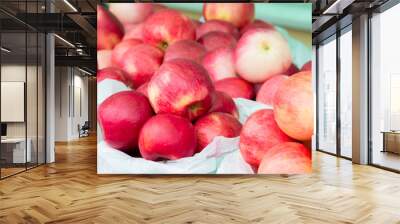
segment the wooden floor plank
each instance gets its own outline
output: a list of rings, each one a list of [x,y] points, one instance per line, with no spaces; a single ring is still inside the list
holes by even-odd
[[[96,175],[96,140],[94,136],[65,144],[56,144],[56,163],[42,166],[0,181],[0,223],[166,223],[376,223],[400,223],[400,175],[368,166],[355,165],[348,161],[318,152],[314,153],[313,165],[314,171],[312,175],[295,175],[291,176],[279,175],[253,176],[231,175],[215,177],[190,175],[174,176]]]

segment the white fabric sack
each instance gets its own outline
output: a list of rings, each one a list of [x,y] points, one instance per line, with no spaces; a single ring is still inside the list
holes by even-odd
[[[144,158],[135,158],[117,150],[111,148],[103,141],[98,144],[98,173],[105,174],[110,174],[114,173],[123,174],[200,174],[215,173],[220,159],[226,154],[235,150],[238,143],[238,138],[230,138],[218,137],[202,151],[191,157],[182,158],[177,160],[161,161],[157,162],[143,159]]]
[[[238,145],[236,145],[237,149],[228,154],[224,157],[219,165],[216,173],[219,174],[254,174],[254,173],[250,165],[245,162],[240,152]]]
[[[233,138],[226,138],[218,135],[204,150],[191,157],[182,158],[177,160],[173,160],[157,162],[146,160],[142,158],[135,158],[117,150],[113,149],[103,141],[99,141],[98,146],[98,166],[97,170],[99,174],[216,174],[253,174],[253,170],[243,159],[239,150],[239,137]],[[254,101],[238,98],[234,100],[238,109],[240,122],[242,123],[254,112],[261,109],[270,108],[272,107]]]
[[[131,90],[130,88],[126,86],[123,82],[117,80],[111,79],[105,79],[97,84],[97,105],[99,105],[106,99],[112,95],[119,92],[127,90]]]
[[[240,123],[244,124],[244,123],[250,115],[256,111],[263,109],[273,109],[273,107],[272,106],[261,103],[254,101],[242,98],[235,98],[234,101],[238,110],[239,115],[239,119]]]

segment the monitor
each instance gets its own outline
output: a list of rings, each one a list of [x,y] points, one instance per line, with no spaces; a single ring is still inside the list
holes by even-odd
[[[7,124],[3,123],[1,123],[1,136],[7,136]]]

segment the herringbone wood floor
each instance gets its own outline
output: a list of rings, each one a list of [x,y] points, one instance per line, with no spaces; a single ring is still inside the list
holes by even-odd
[[[295,176],[129,176],[97,176],[96,171],[96,142],[94,137],[67,144],[57,144],[56,164],[43,166],[4,180],[0,182],[0,223],[164,223],[336,223],[400,223],[400,175],[375,168],[366,166],[353,165],[348,161],[320,153],[314,153],[314,171],[313,175]]]

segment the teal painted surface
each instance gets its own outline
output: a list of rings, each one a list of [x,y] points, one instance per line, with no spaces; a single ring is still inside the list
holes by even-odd
[[[255,8],[256,18],[264,20],[274,24],[274,25],[300,30],[307,31],[311,31],[312,15],[312,3],[255,3],[256,7]],[[163,3],[167,6],[173,8],[202,14],[203,3]]]
[[[299,68],[300,68],[307,62],[311,60],[312,52],[311,46],[307,46],[301,42],[294,38],[290,36],[286,30],[280,27],[276,27],[276,28],[287,40],[288,41],[291,52],[293,63],[294,64]]]

